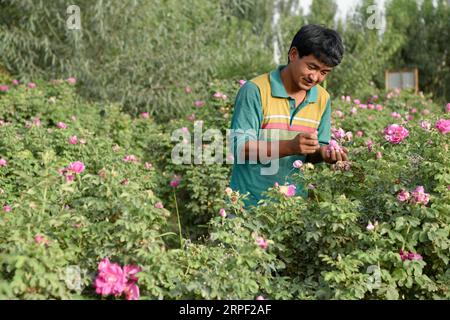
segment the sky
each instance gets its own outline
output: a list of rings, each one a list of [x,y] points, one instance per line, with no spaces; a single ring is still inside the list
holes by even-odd
[[[336,2],[338,6],[338,17],[344,19],[347,13],[352,11],[349,11],[353,9],[354,9],[359,1],[360,0],[336,0]],[[299,0],[300,4],[303,9],[305,14],[309,13],[309,8],[313,0]],[[385,0],[374,0],[374,3],[381,5],[383,9]]]

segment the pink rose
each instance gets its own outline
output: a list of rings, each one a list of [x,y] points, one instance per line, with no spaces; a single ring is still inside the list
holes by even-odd
[[[366,230],[368,231],[372,231],[376,228],[375,227],[372,223],[373,222],[369,221],[367,227],[366,225]]]
[[[175,175],[172,180],[171,180],[169,185],[174,188],[178,187],[181,181],[181,177],[177,175]]]
[[[431,129],[431,123],[428,121],[421,121],[420,124],[421,128],[422,128],[428,131],[429,130]]]
[[[446,112],[449,113],[450,113],[450,103],[448,103],[446,107]]]
[[[361,103],[359,99],[355,99],[353,102],[357,105],[359,105]]]
[[[3,206],[3,211],[6,212],[11,212],[12,210],[11,206],[10,206],[6,204],[6,205]]]
[[[126,155],[123,159],[124,162],[136,162],[139,160],[135,157],[137,156],[131,155]]]
[[[67,129],[67,124],[66,124],[63,122],[58,122],[57,125],[58,128],[63,129]]]
[[[78,139],[77,136],[70,136],[69,139],[69,144],[74,145],[76,145],[78,143]]]
[[[368,152],[371,152],[373,147],[373,141],[369,139],[366,143],[368,150]]]
[[[124,273],[127,278],[128,279],[132,281],[138,281],[138,279],[136,276],[137,273],[141,272],[141,268],[135,265],[125,265],[123,269]]]
[[[78,161],[71,163],[67,168],[68,171],[79,174],[83,172],[85,170],[85,166],[82,162]]]
[[[16,79],[15,78],[12,82],[12,84],[16,86],[19,85],[20,82]]]
[[[101,294],[103,296],[107,296],[113,294],[117,296],[121,295],[125,289],[126,285],[126,278],[125,274],[119,264],[114,263],[110,263],[109,259],[105,258],[99,263],[98,270],[99,272],[95,280],[94,286],[95,286],[97,294]]]
[[[152,169],[153,165],[151,164],[153,163],[147,162],[146,161],[144,165],[145,169],[149,170]]]
[[[435,127],[436,128],[443,134],[450,132],[450,120],[441,119],[437,121]]]
[[[364,135],[363,131],[357,131],[356,134],[357,137],[362,137]]]
[[[287,186],[279,186],[279,191],[287,197],[291,197],[295,195],[296,193],[296,186],[294,185],[291,185]]]
[[[410,196],[409,192],[405,190],[402,189],[399,193],[398,192],[397,199],[401,202],[405,202],[409,200]]]
[[[265,300],[265,298],[261,295],[260,295],[256,297],[256,300]]]
[[[222,99],[223,93],[219,92],[215,92],[217,93],[214,93],[213,97],[217,99]]]
[[[233,191],[230,187],[226,187],[225,189],[225,193],[226,195],[231,196],[233,192]]]
[[[29,82],[27,85],[28,88],[31,89],[32,89],[36,88],[36,84],[32,82]]]
[[[6,167],[7,165],[7,160],[6,160],[2,158],[0,160],[0,167]]]
[[[163,209],[164,207],[162,203],[160,202],[156,202],[158,203],[155,203],[154,207],[158,209]]]
[[[148,119],[149,117],[149,113],[148,112],[144,112],[140,114],[140,117],[144,119]]]
[[[195,114],[192,114],[190,115],[186,118],[190,121],[194,121],[195,119]]]
[[[239,85],[242,87],[246,82],[246,80],[239,80]]]
[[[351,102],[351,97],[350,96],[346,96],[345,100],[347,101],[345,102]]]
[[[132,283],[127,283],[124,289],[124,290],[126,297],[127,300],[139,300],[140,295],[139,288],[136,284],[131,282]]]
[[[77,81],[78,80],[74,77],[70,77],[66,80],[67,82],[67,83],[71,85],[75,85]]]
[[[49,243],[49,241],[43,236],[39,234],[34,237],[34,239],[36,244],[43,244],[48,245]]]
[[[345,115],[344,114],[342,111],[338,110],[335,112],[336,117],[341,118]]]
[[[344,137],[345,136],[345,132],[342,128],[336,129],[333,128],[331,129],[332,133],[332,137],[337,140],[338,140]]]
[[[256,240],[257,245],[261,248],[265,250],[268,246],[268,242],[262,237],[257,237]]]
[[[382,153],[378,151],[376,154],[376,158],[379,159],[383,158],[382,157]]]
[[[407,129],[401,126],[396,124],[392,124],[385,128],[384,132],[385,134],[385,139],[391,143],[392,144],[398,144],[402,141],[407,137],[408,137],[409,133]]]
[[[408,252],[405,252],[401,249],[399,253],[400,257],[402,261],[408,260]]]
[[[354,115],[357,113],[357,109],[354,107],[352,107],[350,111],[351,114]]]
[[[294,160],[293,166],[294,168],[299,169],[303,164],[304,163],[300,160],[296,160],[295,162]]]
[[[0,85],[0,92],[5,92],[9,91],[9,86],[5,85]]]
[[[426,205],[429,201],[429,194],[425,193],[424,187],[422,186],[418,186],[412,193],[412,198],[411,202],[414,204],[422,204]]]
[[[383,110],[383,106],[379,105],[376,105],[375,109],[378,111],[382,111]]]
[[[424,258],[419,254],[410,252],[408,255],[408,259],[414,261],[414,260],[419,261],[417,260],[421,260]]]
[[[205,101],[199,100],[198,100],[194,102],[194,105],[197,107],[201,107],[205,105]]]
[[[223,218],[225,218],[227,216],[226,212],[224,208],[221,208],[219,211],[219,215]]]
[[[186,86],[185,89],[185,93],[189,94],[190,93],[192,92],[192,88],[188,86]]]

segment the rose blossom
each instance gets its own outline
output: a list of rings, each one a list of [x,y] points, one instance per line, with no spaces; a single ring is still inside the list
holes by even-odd
[[[443,134],[450,132],[450,120],[441,119],[437,121],[435,127],[436,128]]]
[[[303,165],[303,162],[300,160],[296,160],[295,162],[294,160],[293,167],[298,169],[299,168]]]
[[[392,144],[398,144],[402,141],[407,137],[408,137],[409,133],[407,129],[401,126],[396,124],[392,124],[385,128],[384,132],[385,134],[385,139],[391,143]]]
[[[58,128],[63,129],[67,129],[67,125],[63,122],[58,122],[57,125]]]
[[[75,77],[70,77],[66,80],[67,82],[67,83],[71,85],[75,85],[77,81]]]
[[[76,145],[78,143],[78,139],[77,136],[70,136],[69,139],[69,144]]]
[[[170,184],[170,186],[174,188],[178,187],[181,181],[181,177],[177,175],[175,175],[172,180],[171,180],[169,184]]]
[[[85,170],[85,166],[82,162],[78,161],[71,163],[67,168],[68,171],[79,174],[83,172]]]
[[[219,211],[219,215],[224,218],[227,216],[226,212],[224,208],[221,208]]]
[[[198,100],[194,102],[194,105],[197,107],[201,107],[205,105],[205,102],[201,100]]]
[[[397,199],[402,202],[405,202],[409,200],[410,198],[410,193],[407,191],[403,189],[402,189],[397,196]]]
[[[256,240],[257,245],[261,248],[265,250],[268,246],[268,242],[262,237],[257,237]]]
[[[120,266],[116,263],[110,263],[109,259],[105,258],[99,263],[98,268],[99,272],[95,280],[95,284],[94,285],[96,289],[96,293],[105,296],[112,294],[119,296],[124,291],[126,284],[126,279],[125,274]]]
[[[429,194],[425,193],[424,187],[422,186],[417,186],[415,190],[412,193],[412,197],[411,202],[414,204],[422,204],[426,205],[429,201]]]
[[[431,128],[431,123],[428,121],[421,121],[420,124],[421,128],[425,129],[426,130],[430,130]]]
[[[285,195],[287,197],[291,197],[295,195],[296,193],[296,186],[291,184],[292,185],[284,186],[280,186],[279,188],[281,193]]]

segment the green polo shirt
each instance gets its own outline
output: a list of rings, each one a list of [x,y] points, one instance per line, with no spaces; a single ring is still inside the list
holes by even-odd
[[[263,198],[262,192],[273,186],[277,182],[281,185],[287,183],[292,184],[291,178],[294,172],[292,165],[294,161],[299,160],[305,162],[307,156],[297,155],[283,157],[279,159],[279,168],[278,172],[272,175],[261,175],[261,168],[270,166],[270,164],[252,163],[247,162],[240,164],[235,162],[233,165],[230,185],[233,190],[238,191],[242,194],[249,193],[249,197],[244,202],[247,209],[251,206],[256,206],[258,201]],[[237,159],[242,148],[248,140],[258,140],[263,117],[260,93],[258,87],[250,81],[247,81],[240,89],[236,97],[231,127],[232,131],[231,136],[232,141],[234,158]],[[290,113],[291,119],[304,107],[309,104],[317,101],[318,90],[316,86],[309,90],[303,102],[296,109],[295,100],[288,95],[281,79],[281,70],[286,66],[282,65],[270,73],[270,84],[273,97],[288,99],[290,106]],[[331,103],[329,98],[325,110],[322,116],[318,129],[318,137],[320,145],[328,145],[331,138]],[[296,194],[306,198],[308,194],[306,187],[302,185],[296,184]]]

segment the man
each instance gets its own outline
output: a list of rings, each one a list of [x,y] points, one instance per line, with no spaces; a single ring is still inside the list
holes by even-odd
[[[282,184],[291,183],[290,178],[295,171],[292,164],[297,160],[314,163],[322,162],[331,163],[348,160],[347,150],[326,152],[331,136],[331,106],[330,97],[326,90],[320,85],[335,66],[341,62],[344,51],[342,41],[337,32],[317,25],[306,25],[301,28],[294,37],[288,55],[288,64],[277,68],[268,74],[264,74],[246,82],[239,91],[236,98],[231,128],[235,162],[232,167],[231,188],[238,191],[242,194],[249,193],[249,197],[245,202],[246,209],[255,204],[263,197],[261,194],[276,183]],[[307,190],[301,185],[296,184],[296,194],[307,197]]]

